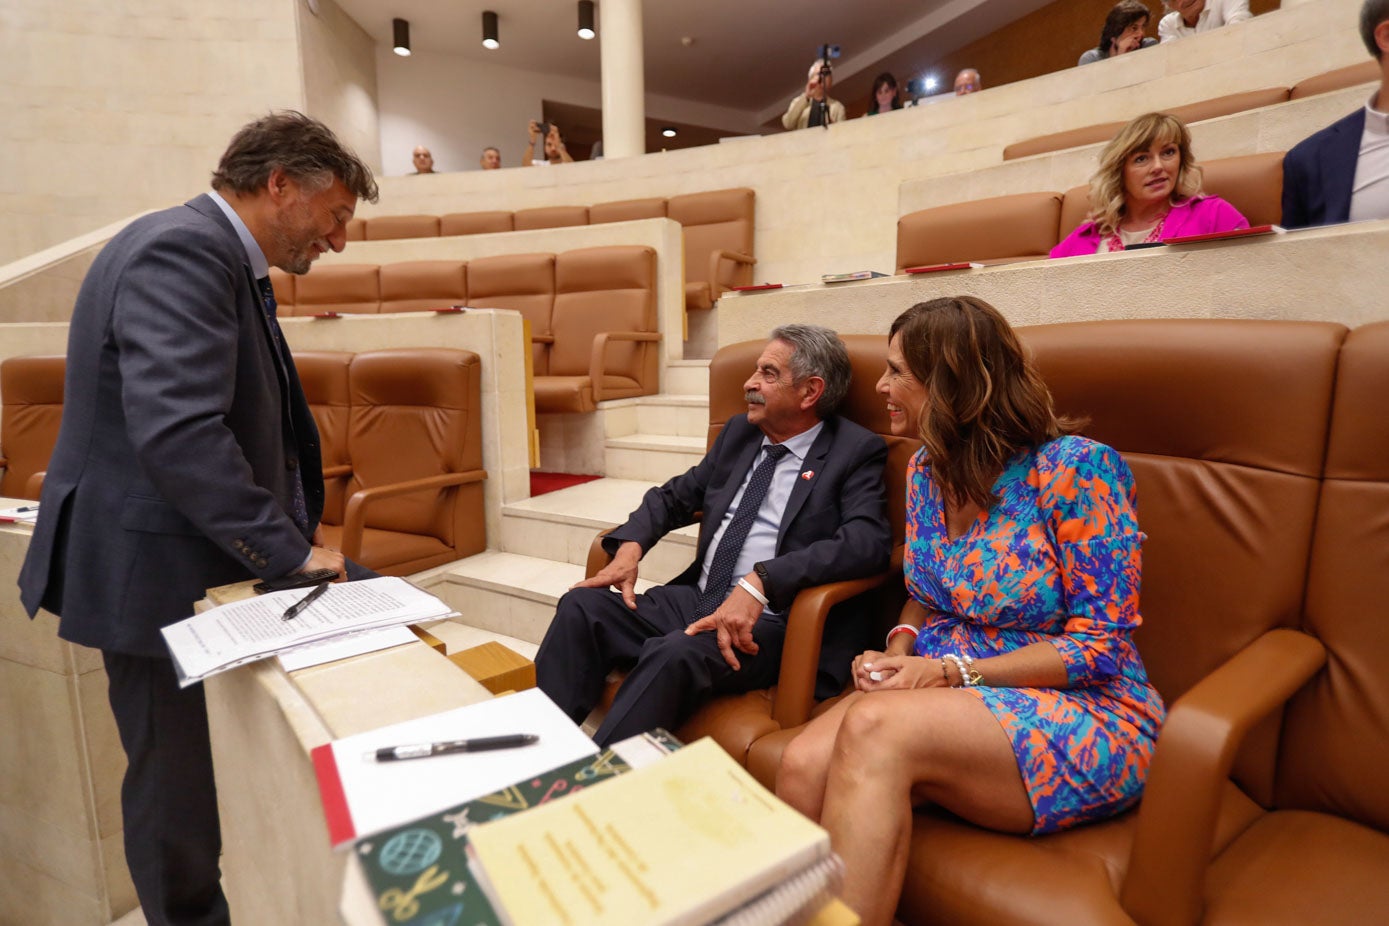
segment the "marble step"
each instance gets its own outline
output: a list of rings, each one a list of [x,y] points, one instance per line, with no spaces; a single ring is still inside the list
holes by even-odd
[[[708,427],[708,396],[695,394],[661,394],[605,402],[600,405],[599,412],[603,420],[603,433],[605,438],[622,437],[641,433],[704,438]]]
[[[604,471],[608,477],[661,483],[697,464],[705,453],[706,438],[702,435],[697,438],[638,432],[630,435],[606,439],[604,443]]]
[[[584,566],[590,546],[599,531],[623,523],[653,484],[647,481],[604,478],[506,505],[502,508],[502,527],[499,550]],[[665,582],[677,575],[693,560],[697,541],[697,526],[692,525],[671,533],[648,552],[642,563],[642,575],[654,581]]]
[[[667,362],[663,390],[668,394],[689,394],[708,395],[708,371],[709,361],[705,359],[688,359]]]
[[[528,643],[539,645],[552,619],[557,601],[571,586],[583,578],[584,566],[536,557],[497,551],[488,551],[460,561],[434,577],[429,589],[460,613],[455,623],[487,632],[509,636]],[[642,592],[653,583],[640,579],[636,588]]]

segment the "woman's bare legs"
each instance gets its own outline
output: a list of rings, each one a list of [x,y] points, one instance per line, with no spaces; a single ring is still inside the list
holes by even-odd
[[[843,900],[861,915],[865,926],[891,923],[903,883],[914,803],[929,799],[975,824],[1006,832],[1030,833],[1034,815],[1009,738],[987,707],[975,695],[956,689],[931,688],[880,692],[856,699],[845,707],[831,753],[821,819],[846,867]]]
[[[846,711],[851,704],[865,696],[862,692],[854,691],[845,696],[831,708],[811,721],[784,749],[776,777],[776,794],[784,801],[813,821],[819,822],[821,813],[834,743]]]

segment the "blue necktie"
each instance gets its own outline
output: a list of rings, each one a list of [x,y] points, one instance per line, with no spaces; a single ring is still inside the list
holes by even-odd
[[[257,279],[262,298],[262,307],[271,332],[278,363],[282,365],[287,364],[283,344],[283,335],[277,320],[277,305],[273,291],[273,287],[268,277]],[[291,515],[299,530],[309,537],[309,527],[306,500],[301,472],[297,466],[292,471],[293,477]]]
[[[770,486],[777,463],[789,450],[782,444],[770,444],[765,447],[765,456],[754,470],[734,515],[721,538],[712,560],[705,587],[700,597],[694,616],[696,620],[712,614],[728,595],[733,581],[733,571],[754,521]]]

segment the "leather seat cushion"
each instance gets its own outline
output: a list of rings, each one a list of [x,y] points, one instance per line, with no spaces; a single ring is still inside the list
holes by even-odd
[[[940,922],[994,926],[1017,924],[1088,926],[1092,924],[1132,924],[1118,903],[1118,890],[1126,869],[1138,812],[1133,810],[1111,819],[1059,833],[1024,839],[998,834],[969,825],[941,811],[930,809],[916,813],[911,840],[911,850],[898,917],[907,923]],[[1264,811],[1232,784],[1228,784],[1216,830],[1216,846],[1226,845]]]
[[[1380,924],[1389,916],[1389,835],[1339,817],[1303,811],[1279,811],[1263,815],[1213,862],[1207,873],[1205,923],[1214,926],[1251,926],[1268,923]]]
[[[545,413],[576,412],[590,412],[596,410],[589,376],[551,376],[535,376],[534,381],[537,412]],[[605,400],[630,397],[643,394],[641,385],[628,376],[604,376],[602,387]]]
[[[710,297],[710,289],[708,283],[702,282],[690,282],[685,284],[686,310],[706,310],[712,308],[713,303]]]

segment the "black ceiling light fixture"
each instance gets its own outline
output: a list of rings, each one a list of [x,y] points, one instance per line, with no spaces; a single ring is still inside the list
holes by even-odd
[[[409,24],[407,20],[400,18],[393,18],[393,52],[401,57],[407,57],[411,55],[409,31]]]
[[[499,48],[498,14],[493,11],[483,11],[482,16],[482,43],[485,48],[492,50]]]
[[[595,5],[594,0],[578,0],[578,25],[577,34],[581,39],[590,40],[596,36],[595,24]]]

